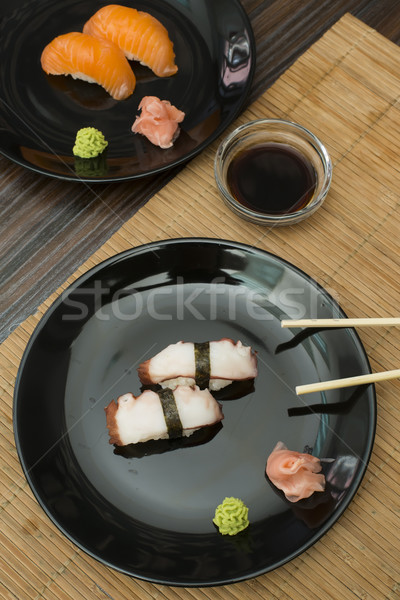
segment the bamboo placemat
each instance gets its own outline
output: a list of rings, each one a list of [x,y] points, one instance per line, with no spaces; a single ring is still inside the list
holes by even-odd
[[[400,452],[399,381],[377,383],[378,419],[376,440],[369,468],[355,499],[332,529],[314,547],[283,567],[252,580],[229,586],[197,589],[176,588],[154,585],[119,574],[86,555],[61,535],[36,502],[21,471],[15,449],[12,424],[12,393],[22,352],[39,319],[61,291],[86,270],[114,254],[143,243],[168,238],[198,236],[236,240],[271,251],[305,270],[336,297],[349,316],[398,316],[400,301],[398,273],[400,266],[399,168],[400,138],[400,49],[353,17],[346,15],[293,65],[234,125],[259,117],[289,118],[309,128],[324,141],[335,165],[331,190],[323,207],[307,221],[287,228],[265,229],[240,220],[225,208],[217,193],[212,167],[216,143],[194,160],[88,260],[80,269],[3,343],[0,349],[1,379],[1,479],[0,594],[7,599],[140,599],[161,598],[203,599],[253,598],[308,600],[394,600],[400,598]],[[359,331],[374,371],[399,368],[400,332],[395,329],[374,329]]]

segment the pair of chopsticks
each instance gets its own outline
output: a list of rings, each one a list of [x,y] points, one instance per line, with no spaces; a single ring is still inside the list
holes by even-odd
[[[316,328],[337,328],[365,326],[400,326],[400,318],[338,318],[336,319],[314,319],[292,320],[282,320],[281,323],[282,328],[291,328],[300,327],[305,328],[309,327]],[[387,371],[339,379],[332,380],[297,386],[295,389],[297,395],[323,391],[346,387],[373,383],[398,378],[400,378],[400,369],[396,369]]]

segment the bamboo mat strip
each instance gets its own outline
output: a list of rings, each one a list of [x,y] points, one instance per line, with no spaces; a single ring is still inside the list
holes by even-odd
[[[400,446],[399,381],[388,381],[376,385],[379,409],[376,442],[367,473],[353,502],[335,526],[312,548],[283,567],[251,581],[215,588],[189,589],[160,586],[129,578],[108,568],[86,555],[59,533],[35,501],[19,466],[12,433],[12,392],[22,353],[37,323],[58,295],[77,277],[109,256],[143,243],[170,238],[192,236],[230,239],[250,244],[279,255],[309,273],[339,301],[349,316],[397,316],[400,304],[398,273],[400,262],[400,172],[398,167],[400,111],[400,49],[353,17],[345,15],[230,127],[260,117],[292,119],[311,129],[324,141],[334,162],[334,178],[328,198],[322,208],[307,221],[287,228],[266,229],[243,221],[225,208],[217,193],[212,167],[217,142],[192,161],[87,261],[0,346],[1,419],[0,597],[15,599],[74,600],[80,598],[118,599],[179,598],[186,600],[228,599],[315,600],[394,600],[400,598],[399,536],[400,520]],[[384,329],[359,331],[375,372],[399,367],[400,346],[399,333]]]

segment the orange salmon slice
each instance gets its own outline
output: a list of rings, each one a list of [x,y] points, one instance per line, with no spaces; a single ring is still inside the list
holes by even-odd
[[[114,44],[106,40],[102,40],[83,33],[71,32],[54,38],[44,49],[41,56],[41,64],[43,69],[47,74],[62,75],[71,75],[72,77],[101,85],[115,100],[122,100],[127,98],[133,93],[136,83],[136,79],[130,65],[123,52]]]
[[[178,68],[175,62],[175,56],[172,43],[167,30],[156,18],[145,12],[118,5],[107,5],[96,12],[84,25],[83,32],[102,39],[106,39],[116,44],[124,53],[129,60],[135,60],[148,67],[159,77],[167,77],[176,73]]]

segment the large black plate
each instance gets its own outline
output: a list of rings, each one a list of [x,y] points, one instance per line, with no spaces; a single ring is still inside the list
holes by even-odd
[[[174,77],[157,79],[150,70],[135,63],[133,67],[137,78],[137,86],[132,96],[124,101],[115,101],[99,86],[62,76],[47,76],[40,67],[40,58],[43,47],[57,35],[71,31],[81,31],[86,20],[107,1],[103,0],[33,0],[3,0],[0,16],[0,54],[2,65],[0,76],[0,152],[12,160],[35,171],[64,179],[79,179],[85,181],[111,181],[135,178],[165,170],[186,161],[202,150],[223,131],[239,112],[248,93],[255,67],[255,51],[253,31],[239,0],[126,0],[121,4],[150,12],[166,26],[173,41],[179,71]],[[154,95],[168,100],[186,113],[180,136],[171,149],[163,150],[153,145],[145,138],[130,131],[140,100],[144,95]],[[77,130],[87,126],[94,126],[102,131],[109,143],[105,162],[75,162],[72,151]]]
[[[285,563],[309,547],[334,524],[354,496],[366,468],[375,435],[375,387],[348,388],[298,398],[294,385],[370,372],[368,360],[354,329],[298,332],[280,328],[280,318],[345,316],[334,300],[309,277],[280,258],[237,243],[199,239],[185,239],[144,245],[109,259],[80,278],[48,310],[32,336],[22,360],[15,391],[14,422],[17,448],[24,472],[40,504],[63,533],[95,558],[125,573],[159,583],[194,586],[230,583],[256,576]],[[140,389],[136,371],[137,365],[170,343],[182,340],[202,341],[226,336],[250,345],[259,353],[259,375],[252,389],[236,389],[237,398],[223,399],[224,425],[192,440],[195,445],[158,443],[148,448],[148,454],[142,457],[137,449],[124,457],[114,453],[108,442],[104,409],[111,399],[129,390],[138,395]],[[279,439],[295,450],[313,449],[314,455],[335,460],[324,464],[328,490],[296,504],[289,503],[265,478],[266,459]],[[227,495],[242,498],[249,508],[250,527],[233,539],[219,534],[212,523],[215,508]]]

